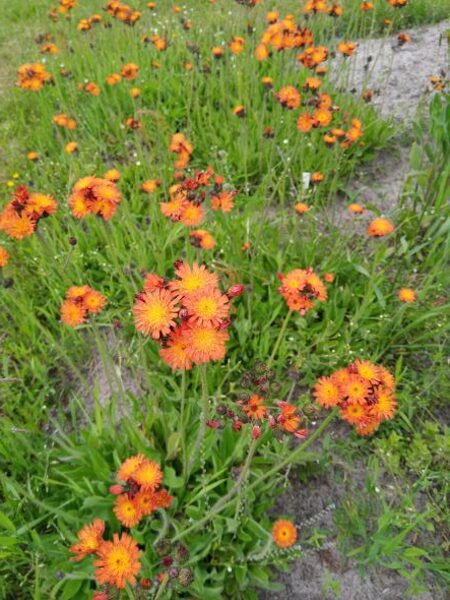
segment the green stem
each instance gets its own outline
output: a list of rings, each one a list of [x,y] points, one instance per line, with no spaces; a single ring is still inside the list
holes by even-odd
[[[186,398],[186,372],[184,369],[182,372],[181,387],[181,395],[180,418],[180,434],[182,455],[183,475],[186,479],[187,469],[187,456],[186,443],[185,420]]]
[[[268,361],[267,366],[270,367],[278,351],[281,341],[283,338],[287,326],[292,313],[292,312],[293,311],[289,310],[284,320],[280,331],[274,347],[271,355]]]
[[[276,473],[291,462],[315,441],[333,420],[337,413],[337,409],[333,409],[311,436],[301,445],[296,447],[286,458],[264,473],[245,488],[247,492],[259,485],[266,479]],[[193,531],[201,527],[211,519],[215,515],[223,509],[228,507],[236,500],[235,493],[241,484],[242,478],[246,473],[243,468],[241,472],[240,477],[233,488],[223,497],[214,504],[204,517],[174,537],[173,540],[176,541],[184,537]]]
[[[200,423],[194,449],[190,458],[186,474],[186,482],[189,477],[198,455],[206,433],[206,426],[209,416],[209,400],[207,378],[206,369],[206,365],[200,365],[199,369],[200,375],[202,394],[202,402],[200,418]]]
[[[168,580],[169,582],[169,577],[166,575],[164,579],[162,581],[154,598],[154,600],[157,600],[162,597],[162,595],[164,591],[167,586]]]

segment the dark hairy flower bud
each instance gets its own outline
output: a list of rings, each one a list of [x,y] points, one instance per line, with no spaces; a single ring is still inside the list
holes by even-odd
[[[169,553],[171,549],[171,545],[169,540],[164,539],[158,541],[155,546],[155,550],[159,555],[163,555]]]
[[[184,567],[180,569],[178,576],[178,581],[182,587],[187,587],[193,582],[194,578],[194,577],[193,573],[191,569],[186,567]]]
[[[175,550],[175,555],[178,562],[182,563],[189,559],[189,551],[187,547],[182,544],[178,544]]]
[[[77,239],[73,236],[72,235],[69,239],[69,243],[71,246],[75,246],[77,243]]]

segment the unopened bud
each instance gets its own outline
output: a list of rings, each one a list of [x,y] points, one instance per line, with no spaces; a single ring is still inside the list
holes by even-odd
[[[242,284],[235,284],[229,288],[227,292],[227,296],[231,299],[232,298],[241,296],[244,292],[246,287]]]
[[[123,493],[124,492],[124,488],[119,484],[114,484],[110,486],[109,491],[111,494],[115,495],[119,495]]]
[[[252,437],[254,440],[258,439],[261,435],[261,430],[260,426],[256,425],[252,427]]]

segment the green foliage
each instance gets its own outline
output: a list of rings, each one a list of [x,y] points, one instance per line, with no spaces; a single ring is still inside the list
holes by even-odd
[[[110,29],[99,27],[85,33],[76,31],[76,22],[101,9],[102,2],[80,3],[75,16],[51,25],[45,18],[48,2],[7,2],[0,32],[3,55],[11,55],[9,43],[17,32],[25,42],[14,49],[14,66],[43,58],[29,47],[34,36],[51,29],[61,54],[45,57],[56,82],[38,95],[10,89],[0,100],[1,132],[11,143],[5,154],[2,198],[6,201],[16,180],[58,198],[59,212],[39,225],[39,233],[18,243],[2,239],[12,258],[2,271],[0,293],[2,421],[0,425],[0,599],[90,599],[94,585],[92,561],[70,562],[68,550],[81,526],[98,517],[107,521],[107,536],[121,529],[112,512],[114,499],[107,491],[122,460],[140,451],[163,465],[164,481],[174,499],[173,507],[144,521],[132,534],[145,549],[142,576],[153,579],[162,568],[156,542],[168,538],[174,551],[180,541],[190,549],[184,565],[195,573],[191,587],[168,586],[166,598],[257,598],[257,589],[279,590],[272,573],[307,548],[320,548],[327,535],[318,530],[304,534],[301,546],[282,552],[271,542],[275,495],[285,487],[288,474],[277,469],[288,464],[303,479],[328,464],[337,446],[327,438],[322,455],[310,449],[311,437],[301,447],[266,430],[255,444],[248,425],[238,434],[229,422],[200,436],[201,373],[174,374],[160,361],[157,344],[135,333],[130,308],[148,270],[171,278],[175,259],[205,261],[220,274],[224,286],[240,281],[247,291],[236,303],[226,360],[208,368],[203,398],[213,417],[221,404],[234,412],[243,393],[241,379],[259,360],[268,361],[287,312],[278,290],[277,272],[308,266],[336,275],[327,302],[304,317],[293,315],[274,357],[270,404],[289,397],[301,408],[312,431],[320,415],[308,392],[316,379],[360,357],[382,362],[394,372],[399,383],[399,414],[372,443],[349,435],[339,447],[347,459],[365,457],[374,450],[367,496],[350,499],[336,517],[341,539],[361,565],[385,565],[421,585],[429,572],[448,582],[444,556],[449,544],[445,530],[440,544],[413,542],[411,536],[442,527],[447,517],[449,431],[436,419],[444,396],[444,348],[448,326],[446,259],[448,255],[449,103],[445,95],[434,97],[428,119],[416,123],[410,175],[394,218],[396,230],[386,241],[369,239],[350,222],[336,227],[332,214],[342,208],[342,190],[356,167],[393,141],[393,125],[380,120],[373,109],[354,96],[335,90],[328,76],[323,85],[343,113],[363,120],[364,143],[345,150],[325,147],[319,129],[304,139],[296,129],[296,113],[284,110],[261,85],[261,76],[272,76],[276,92],[284,85],[302,86],[308,73],[283,52],[260,64],[252,55],[265,26],[263,6],[252,13],[232,2],[232,19],[220,3],[210,6],[199,0],[188,4],[194,27],[188,32],[162,1],[155,15],[143,7],[143,19],[132,29],[114,20]],[[205,169],[209,163],[239,190],[235,210],[206,223],[218,243],[210,255],[191,246],[184,228],[163,218],[158,208],[173,181],[174,158],[166,148],[176,130],[183,130],[194,145],[193,168]],[[425,16],[426,0],[412,0],[405,9],[396,12],[379,2],[374,16],[362,15],[358,2],[347,2],[341,22],[320,17],[310,22],[318,41],[332,45],[336,36],[353,38],[378,33],[382,18],[394,16],[394,29],[442,16],[448,2],[439,0]],[[120,169],[123,202],[111,223],[90,218],[80,223],[71,216],[66,201],[74,182],[88,174],[102,174],[111,166]],[[68,286],[87,283],[108,297],[107,309],[92,322],[73,331],[59,323],[59,309]],[[131,60],[140,66],[140,98],[132,100],[129,82],[109,89],[104,78]],[[414,486],[393,501],[375,491],[380,468]],[[248,40],[244,54],[213,63],[210,48],[241,34]],[[165,54],[141,43],[140,36],[154,30],[169,35],[171,45]],[[78,119],[76,132],[57,130],[51,123],[53,114],[64,111]],[[406,285],[418,290],[418,302],[400,306],[396,292]],[[303,189],[302,174],[321,170],[326,177],[320,186]],[[143,180],[161,178],[161,189],[149,197],[139,191]],[[76,88],[86,80],[98,82],[103,93],[93,98]],[[129,115],[142,120],[139,132],[126,131],[122,123]],[[80,143],[78,155],[66,155],[63,145],[72,139]],[[248,118],[240,120],[232,114],[233,106],[245,104]],[[301,218],[292,208],[300,200],[312,206]],[[40,160],[32,165],[24,158],[30,149],[39,152]],[[427,495],[427,507],[416,508],[417,494]],[[324,588],[339,593],[339,583],[329,579]],[[274,140],[262,137],[266,126],[274,127]],[[298,2],[287,2],[282,11],[298,10]],[[62,62],[72,75],[66,80],[59,71]],[[6,70],[5,79],[12,89],[15,75]],[[252,38],[247,32],[247,19],[256,27]],[[193,457],[190,477],[186,471],[186,457]],[[182,69],[186,60],[195,63],[192,72]],[[198,53],[190,53],[186,44],[198,45]],[[150,68],[151,60],[159,60],[160,69]]]

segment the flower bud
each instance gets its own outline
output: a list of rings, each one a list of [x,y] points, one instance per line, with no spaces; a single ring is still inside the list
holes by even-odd
[[[182,587],[188,587],[193,581],[194,580],[194,576],[192,570],[186,567],[184,567],[180,569],[178,576],[178,581]]]
[[[110,486],[109,491],[111,494],[115,495],[119,495],[123,493],[124,492],[124,488],[119,484],[114,484]]]
[[[261,435],[261,430],[260,426],[256,425],[252,427],[252,437],[254,440],[258,439]]]
[[[232,298],[241,296],[244,292],[246,287],[242,284],[235,284],[229,288],[227,292],[227,296],[231,299]]]

